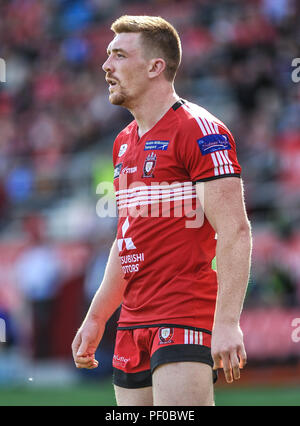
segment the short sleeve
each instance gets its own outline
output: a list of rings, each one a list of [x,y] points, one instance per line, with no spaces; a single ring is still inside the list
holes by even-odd
[[[241,172],[241,167],[238,162],[236,150],[236,145],[233,136],[226,126],[218,123],[211,123],[202,129],[195,120],[191,119],[182,131],[178,148],[180,157],[188,174],[193,182],[205,181],[219,178],[235,176],[240,178]]]

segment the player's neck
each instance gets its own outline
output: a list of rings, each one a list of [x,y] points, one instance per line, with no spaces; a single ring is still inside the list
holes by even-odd
[[[138,127],[138,132],[140,138],[146,133],[153,128],[155,124],[159,121],[179,98],[179,97],[175,92],[172,85],[164,90],[154,93],[147,93],[135,106],[131,111],[137,123]]]

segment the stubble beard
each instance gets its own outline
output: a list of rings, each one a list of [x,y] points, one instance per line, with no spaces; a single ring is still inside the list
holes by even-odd
[[[135,98],[127,93],[126,90],[119,86],[116,90],[109,94],[109,100],[112,105],[121,106],[125,108],[130,110],[132,105],[133,103],[134,105]]]
[[[122,93],[113,93],[109,95],[109,100],[111,104],[116,105],[122,106],[125,102],[126,100],[126,96]]]
[[[121,86],[118,86],[109,96],[109,101],[114,105],[126,107],[128,106],[129,98],[130,98],[124,89],[123,90]]]

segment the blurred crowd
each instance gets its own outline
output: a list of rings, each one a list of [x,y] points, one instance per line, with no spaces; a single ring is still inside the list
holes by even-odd
[[[146,14],[163,16],[176,27],[182,40],[183,56],[175,87],[179,95],[208,109],[227,124],[235,138],[244,181],[246,204],[254,236],[253,268],[245,307],[294,307],[300,304],[300,190],[300,84],[292,80],[292,59],[300,56],[300,3],[295,0],[69,0],[2,0],[0,4],[0,57],[6,60],[6,83],[0,83],[0,315],[15,319],[30,334],[35,333],[35,357],[49,356],[46,327],[52,327],[47,336],[55,335],[56,354],[69,355],[69,342],[102,276],[117,221],[113,218],[99,218],[96,213],[98,182],[112,180],[111,154],[114,137],[133,118],[126,110],[110,105],[102,65],[106,57],[106,48],[113,36],[110,27],[113,20],[124,14]],[[63,321],[69,331],[59,338],[59,327]],[[26,323],[24,313],[29,312],[34,325]],[[22,339],[17,332],[11,331],[10,338]]]

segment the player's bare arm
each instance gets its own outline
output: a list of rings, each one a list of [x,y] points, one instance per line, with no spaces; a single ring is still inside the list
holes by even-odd
[[[77,368],[86,368],[91,369],[98,367],[98,362],[95,358],[95,352],[102,338],[106,323],[122,302],[125,282],[121,268],[117,245],[115,240],[112,246],[103,280],[93,299],[88,312],[72,343],[72,349],[74,361]]]
[[[251,231],[245,208],[242,182],[241,178],[231,177],[213,180],[199,184],[204,186],[204,213],[217,234],[217,242],[216,253],[218,284],[218,293],[217,297],[211,348],[214,362],[214,369],[223,368],[226,380],[229,383],[240,378],[240,370],[246,363],[246,353],[243,341],[243,335],[239,323],[249,277],[251,258]],[[198,186],[197,190],[200,198],[200,190]]]

